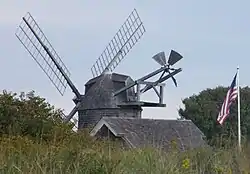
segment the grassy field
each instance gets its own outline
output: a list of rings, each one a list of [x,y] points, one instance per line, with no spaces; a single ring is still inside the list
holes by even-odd
[[[167,174],[182,174],[223,173],[227,174],[250,173],[250,148],[244,146],[242,153],[239,154],[235,148],[227,149],[217,149],[215,152],[210,149],[202,149],[190,151],[184,153],[180,153],[174,149],[169,153],[160,152],[150,148],[129,150],[123,150],[116,148],[116,144],[106,141],[95,141],[85,133],[81,133],[77,135],[61,135],[55,133],[51,141],[45,142],[40,139],[32,139],[28,137],[14,136],[3,136],[0,140],[0,172],[4,174],[20,173],[27,174],[56,174],[73,173],[71,174],[83,173],[100,174],[104,173],[109,174]]]

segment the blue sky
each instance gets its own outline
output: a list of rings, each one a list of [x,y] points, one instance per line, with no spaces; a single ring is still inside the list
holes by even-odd
[[[37,1],[25,0],[21,1],[1,0],[0,7],[0,90],[6,89],[15,92],[35,90],[37,94],[45,98],[57,107],[64,108],[67,114],[74,105],[72,101],[73,95],[69,87],[64,96],[60,95],[46,76],[16,38],[15,31],[23,16],[29,11],[38,23],[71,72],[71,78],[82,93],[85,82],[92,77],[90,69],[107,44],[133,9],[136,8],[147,30],[143,37],[117,68],[115,72],[127,74],[136,79],[158,68],[158,64],[153,61],[151,57],[158,52],[165,51],[167,56],[172,48],[183,55],[183,60],[176,64],[176,68],[183,68],[182,72],[176,76],[179,85],[177,89],[170,80],[166,82],[165,97],[166,108],[153,108],[144,109],[143,118],[174,118],[178,116],[177,110],[181,106],[181,100],[206,88],[215,87],[219,85],[229,86],[233,78],[237,65],[240,65],[240,86],[250,85],[248,76],[250,60],[249,52],[250,40],[250,10],[250,1],[215,0],[205,1],[196,0],[182,1],[170,1],[162,0],[148,1],[142,0],[134,1],[130,0],[122,1],[109,0],[103,1],[89,1],[79,0],[69,1],[49,0]],[[148,92],[143,98],[149,100],[157,99],[154,92]]]

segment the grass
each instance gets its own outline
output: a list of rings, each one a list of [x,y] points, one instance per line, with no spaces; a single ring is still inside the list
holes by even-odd
[[[142,149],[138,149],[126,150],[118,148],[116,143],[112,143],[107,141],[95,140],[90,137],[85,133],[81,133],[77,135],[69,135],[61,136],[54,134],[51,141],[46,142],[40,139],[33,139],[28,137],[14,136],[2,136],[0,139],[0,173],[7,174],[64,174],[68,173],[73,174],[80,174],[84,173],[97,174],[164,174],[201,174],[205,173],[218,174],[242,173],[246,174],[250,173],[250,148],[244,147],[241,154],[233,147],[229,149],[217,149],[213,151],[210,149],[199,149],[181,153],[174,149],[171,152],[167,153],[148,148]]]

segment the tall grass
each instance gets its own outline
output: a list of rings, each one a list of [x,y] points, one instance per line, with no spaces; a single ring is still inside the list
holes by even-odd
[[[119,148],[116,142],[112,142],[96,140],[90,137],[86,133],[82,133],[60,136],[54,133],[52,141],[45,142],[39,139],[33,139],[29,137],[13,136],[2,136],[0,139],[0,173],[7,174],[21,173],[26,174],[77,174],[87,173],[94,174],[154,174],[203,174],[217,174],[227,174],[250,173],[250,148],[244,146],[242,153],[238,153],[237,149],[233,147],[226,149],[198,149],[181,153],[174,149],[170,152],[163,152],[159,150],[149,148],[124,150]]]

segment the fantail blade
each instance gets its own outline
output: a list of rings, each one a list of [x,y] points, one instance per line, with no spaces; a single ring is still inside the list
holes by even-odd
[[[169,65],[173,65],[177,62],[183,58],[184,57],[177,52],[173,50],[171,50],[168,62]]]
[[[166,61],[165,54],[164,52],[159,52],[161,53],[158,53],[152,57],[156,62],[162,66],[166,65]]]

